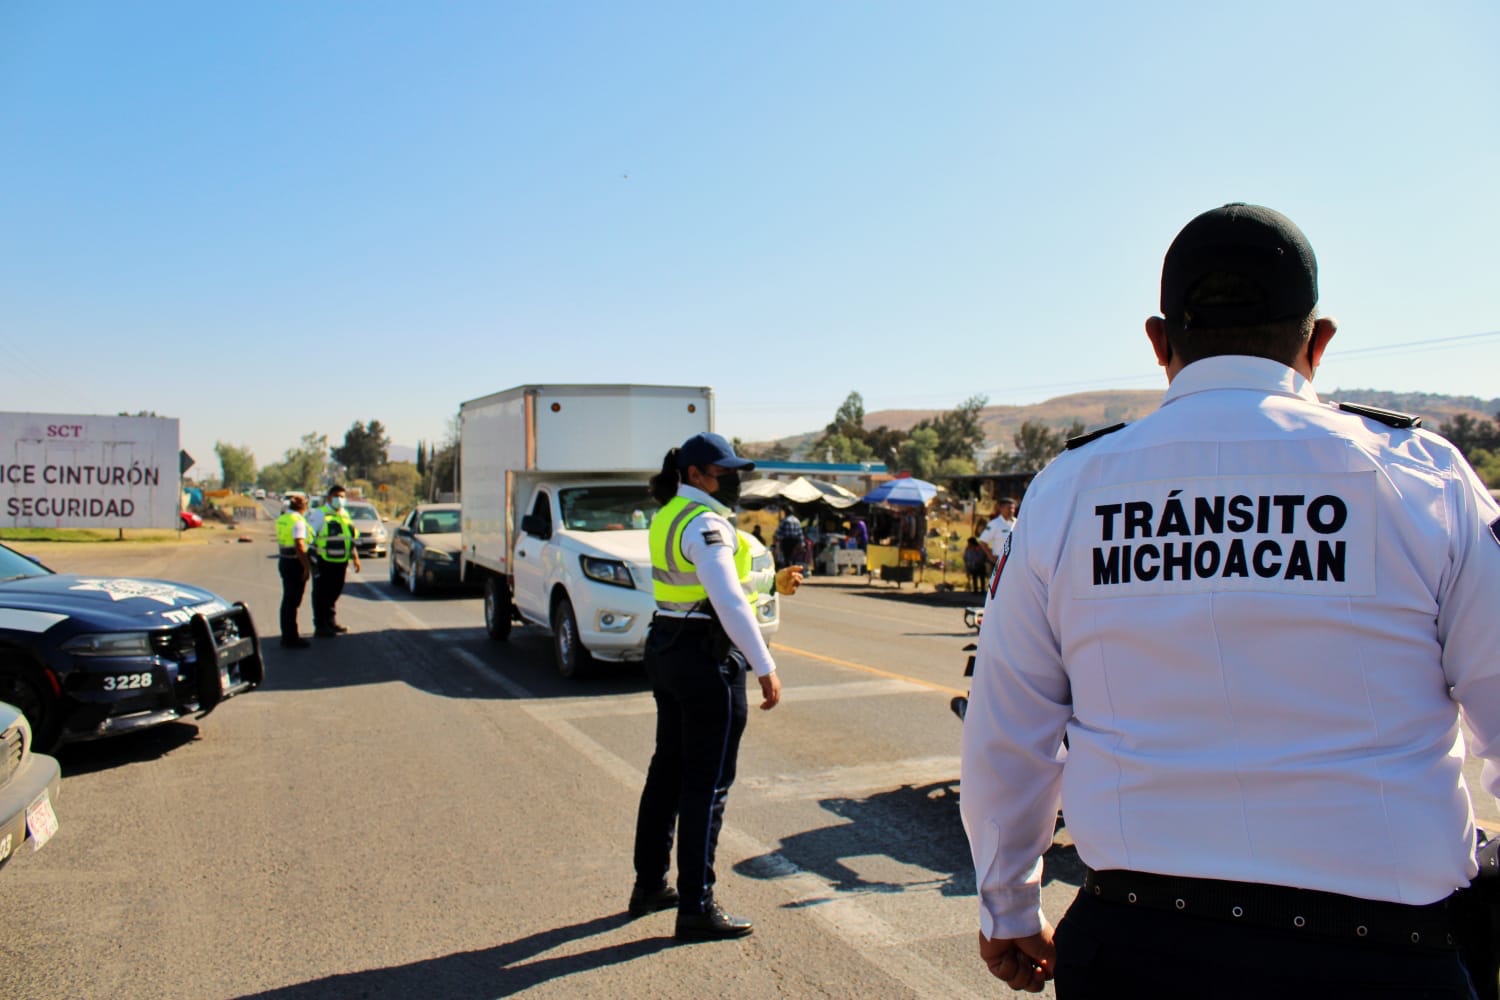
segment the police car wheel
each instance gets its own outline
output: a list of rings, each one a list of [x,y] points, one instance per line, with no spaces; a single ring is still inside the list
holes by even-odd
[[[511,628],[510,597],[508,586],[503,578],[489,573],[485,578],[483,600],[485,623],[487,634],[492,638],[498,640],[507,640]]]
[[[54,747],[60,735],[60,708],[50,686],[37,670],[23,664],[0,663],[0,699],[18,708],[26,718],[32,730],[33,750],[46,753]]]
[[[581,636],[573,606],[567,596],[560,596],[554,604],[551,620],[555,663],[560,675],[569,679],[580,677],[587,673],[592,663],[592,658],[581,642]]]
[[[399,571],[398,562],[393,556],[389,561],[388,568],[388,577],[390,585],[394,588],[400,585],[401,579],[401,575]]]
[[[406,572],[407,586],[409,593],[413,596],[418,596],[423,593],[425,589],[421,582],[419,568],[414,560]]]

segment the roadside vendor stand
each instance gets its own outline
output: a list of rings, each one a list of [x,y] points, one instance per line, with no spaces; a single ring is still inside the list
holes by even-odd
[[[871,505],[872,524],[871,541],[866,553],[866,563],[872,583],[877,576],[883,581],[897,583],[912,582],[925,562],[926,527],[926,507],[936,495],[937,488],[934,484],[910,477],[901,477],[883,483],[860,499]]]

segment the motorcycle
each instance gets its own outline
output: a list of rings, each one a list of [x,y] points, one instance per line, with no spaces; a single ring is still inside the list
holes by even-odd
[[[971,607],[964,608],[964,617],[965,625],[977,634],[982,624],[984,612],[983,607]],[[962,723],[964,719],[968,705],[968,696],[960,695],[950,700],[950,709]],[[965,677],[972,678],[975,667],[975,653],[978,644],[971,642],[962,648],[968,654],[964,672]]]

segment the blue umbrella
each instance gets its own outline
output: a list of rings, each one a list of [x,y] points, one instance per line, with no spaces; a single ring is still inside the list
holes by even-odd
[[[887,480],[861,498],[864,502],[909,506],[925,506],[936,496],[937,488],[933,483],[910,477]]]

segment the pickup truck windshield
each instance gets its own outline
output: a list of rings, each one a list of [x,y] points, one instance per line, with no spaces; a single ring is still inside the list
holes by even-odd
[[[659,506],[643,483],[567,488],[558,491],[563,525],[566,529],[590,531],[645,529]]]

